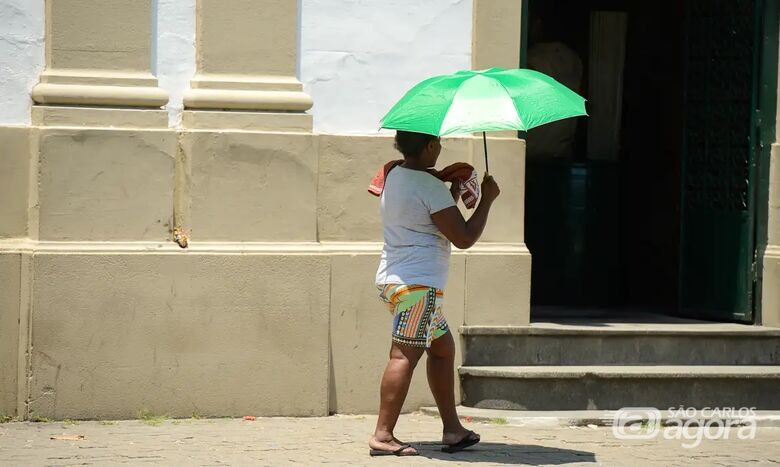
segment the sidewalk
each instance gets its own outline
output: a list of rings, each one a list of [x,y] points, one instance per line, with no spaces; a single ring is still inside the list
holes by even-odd
[[[733,432],[729,439],[703,440],[697,448],[684,448],[681,444],[687,440],[663,439],[621,441],[615,438],[610,427],[529,427],[507,425],[500,418],[491,423],[466,423],[482,435],[483,442],[473,449],[452,455],[440,452],[437,442],[441,428],[438,418],[420,414],[402,415],[396,434],[401,439],[414,444],[421,453],[419,457],[393,458],[369,458],[367,441],[374,426],[376,416],[335,416],[323,418],[259,418],[253,422],[238,419],[180,420],[151,419],[146,421],[21,423],[0,424],[0,464],[9,466],[130,465],[220,466],[229,465],[367,465],[371,466],[392,465],[553,465],[582,466],[595,465],[679,466],[704,465],[780,465],[780,427],[757,427],[755,440],[740,440]]]

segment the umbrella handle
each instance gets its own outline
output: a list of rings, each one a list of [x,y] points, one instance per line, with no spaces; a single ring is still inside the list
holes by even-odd
[[[488,174],[489,172],[488,159],[488,155],[486,137],[486,132],[483,131],[483,141],[485,157],[485,165],[486,169],[485,173]]]

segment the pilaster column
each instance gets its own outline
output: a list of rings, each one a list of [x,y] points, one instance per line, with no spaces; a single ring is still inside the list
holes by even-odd
[[[33,88],[32,97],[37,104],[55,105],[158,108],[167,103],[168,94],[158,86],[157,78],[152,74],[152,21],[151,0],[46,0],[46,69],[41,75],[39,83]]]
[[[254,126],[296,126],[295,121],[291,122],[289,112],[301,115],[312,106],[312,101],[296,77],[297,56],[298,6],[297,1],[285,0],[197,0],[197,72],[184,99],[185,109],[200,109],[236,111],[287,112],[287,117],[264,116],[255,112],[249,117]],[[207,113],[184,112],[185,127],[209,126]],[[235,116],[220,112],[219,120],[224,124],[246,126]],[[304,120],[303,126],[310,127],[310,118]]]
[[[509,68],[519,68],[520,59],[522,8],[522,2],[527,0],[473,0],[472,7],[472,47],[471,70],[480,70],[494,67]],[[490,132],[489,137],[511,138],[517,139],[517,131]]]
[[[489,223],[477,248],[465,255],[465,277],[464,324],[468,326],[482,325],[495,326],[528,326],[530,318],[531,255],[524,243],[525,142],[517,138],[517,131],[489,132],[490,166],[505,194],[492,214],[493,222]],[[518,68],[520,61],[522,2],[528,0],[472,0],[472,49],[471,66],[474,71],[495,67]],[[484,168],[481,135],[470,140],[472,157],[478,168]]]
[[[520,61],[520,50],[522,11],[522,0],[473,0],[472,25],[472,69],[477,70],[494,67],[511,68],[518,68]]]
[[[761,307],[761,324],[767,326],[780,327],[780,291],[777,286],[780,282],[780,144],[776,143],[772,145],[770,161],[767,238],[767,246],[763,254],[762,300]]]

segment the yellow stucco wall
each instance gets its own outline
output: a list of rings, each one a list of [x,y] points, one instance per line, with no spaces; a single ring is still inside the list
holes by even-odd
[[[3,131],[3,145],[26,151],[33,183],[16,185],[15,195],[31,206],[29,229],[40,241],[18,236],[0,239],[2,275],[15,279],[1,281],[2,323],[16,323],[27,307],[19,301],[21,288],[28,287],[31,322],[21,327],[2,325],[3,374],[12,376],[29,365],[32,377],[19,383],[14,377],[3,376],[0,411],[31,417],[70,418],[128,418],[144,410],[180,417],[196,413],[212,415],[322,415],[332,412],[375,412],[379,380],[387,356],[391,318],[376,296],[373,279],[382,243],[377,199],[365,191],[372,175],[386,160],[399,157],[392,147],[392,137],[260,132],[38,127],[30,131]],[[494,139],[488,143],[502,192],[485,235],[493,238],[469,251],[455,251],[444,308],[454,332],[463,324],[526,324],[530,283],[530,256],[522,244],[521,225],[523,178],[515,175],[523,163],[523,141]],[[446,139],[442,162],[481,159],[481,139]],[[407,411],[432,403],[422,365],[406,404]],[[170,240],[174,220],[190,234],[190,247],[182,250]],[[29,260],[29,274],[20,274],[22,252]],[[18,340],[32,329],[32,342]],[[19,187],[34,187],[23,197]]]
[[[245,0],[198,0],[198,70],[185,97],[182,129],[168,129],[166,113],[158,108],[168,99],[151,72],[151,1],[134,2],[73,0],[66,7],[47,0],[46,68],[33,92],[32,126],[0,128],[0,293],[0,414],[56,418],[133,418],[142,410],[174,416],[207,415],[324,415],[330,412],[373,412],[377,410],[379,384],[390,343],[391,318],[377,298],[373,281],[382,241],[377,199],[365,191],[371,177],[383,163],[399,157],[389,136],[321,135],[311,132],[311,102],[294,75],[296,7],[286,1],[263,0],[273,15],[257,15],[256,2]],[[524,144],[511,135],[489,139],[491,167],[502,189],[481,243],[470,251],[454,251],[444,308],[454,334],[463,324],[528,324],[531,258],[523,243]],[[519,57],[519,2],[474,0],[475,66],[512,66]],[[482,168],[482,139],[466,137],[446,139],[440,165],[462,160]],[[421,363],[404,409],[433,404]],[[263,40],[274,27],[273,41],[246,41],[237,52],[248,58],[237,63],[232,56],[231,26]],[[171,240],[174,227],[189,234],[189,247],[183,250]]]
[[[3,144],[0,160],[0,210],[0,237],[23,237],[27,235],[27,221],[29,170],[31,154],[30,143],[30,129],[26,127],[0,127],[0,140]]]
[[[168,238],[173,197],[174,157],[176,153],[176,135],[173,131],[160,130],[69,129],[47,128],[40,130],[38,178],[39,214],[39,239],[50,241],[164,241]]]
[[[16,414],[17,398],[17,376],[18,366],[20,302],[21,274],[21,255],[17,253],[0,253],[0,416]]]
[[[768,218],[768,245],[763,260],[762,297],[761,310],[762,324],[769,326],[780,326],[780,144],[774,144],[771,151],[770,170]],[[780,121],[780,114],[777,120]]]
[[[34,277],[58,280],[34,280],[32,326],[33,331],[29,415],[56,418],[135,418],[140,410],[184,418],[193,414],[241,416],[247,414],[312,416],[327,415],[329,290],[329,258],[323,255],[288,254],[283,251],[239,254],[209,253],[41,253],[35,254]]]

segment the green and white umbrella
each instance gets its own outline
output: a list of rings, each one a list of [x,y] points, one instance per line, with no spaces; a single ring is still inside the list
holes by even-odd
[[[526,131],[538,126],[567,118],[586,115],[585,99],[551,77],[533,70],[492,68],[478,71],[460,71],[454,74],[437,76],[422,81],[407,92],[382,119],[381,128],[409,131],[441,136],[478,132],[483,132],[487,169],[487,149],[485,132],[513,130]]]

